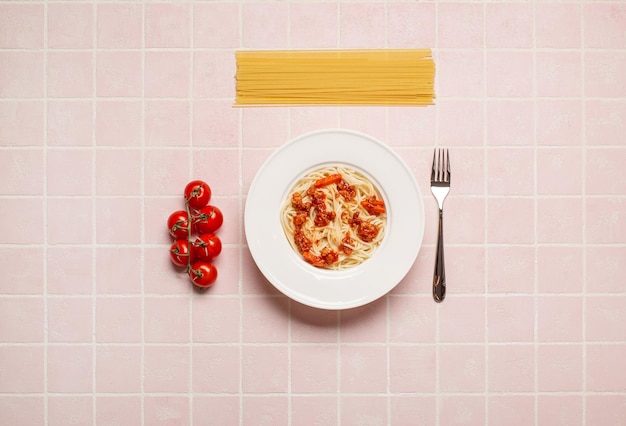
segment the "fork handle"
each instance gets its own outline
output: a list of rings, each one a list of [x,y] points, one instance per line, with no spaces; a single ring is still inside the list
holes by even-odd
[[[439,218],[435,265],[433,281],[433,298],[438,304],[444,300],[446,293],[446,281],[445,272],[444,255],[443,232],[443,210],[439,208]]]

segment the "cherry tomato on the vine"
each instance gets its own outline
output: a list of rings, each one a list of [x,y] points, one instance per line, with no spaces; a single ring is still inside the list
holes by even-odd
[[[212,285],[217,279],[218,274],[217,269],[213,263],[206,261],[198,261],[194,263],[189,271],[189,275],[194,285],[201,287],[208,287]]]
[[[192,220],[196,230],[199,233],[213,233],[221,227],[223,223],[223,216],[220,209],[212,205],[203,207],[194,214]]]
[[[186,239],[189,235],[189,216],[187,212],[182,210],[174,212],[170,215],[167,222],[169,230],[170,235],[177,239]]]
[[[184,197],[189,207],[196,209],[202,208],[208,204],[211,198],[211,190],[207,183],[203,181],[199,180],[195,180],[188,183],[185,188],[184,193]]]
[[[170,249],[170,256],[173,263],[177,266],[187,266],[190,262],[190,255],[193,261],[193,253],[190,247],[188,240],[184,239],[177,239],[172,245]]]
[[[193,243],[193,248],[192,248],[195,258],[199,260],[210,260],[218,256],[221,252],[222,248],[222,244],[220,239],[214,234],[210,233],[206,233],[198,236]]]

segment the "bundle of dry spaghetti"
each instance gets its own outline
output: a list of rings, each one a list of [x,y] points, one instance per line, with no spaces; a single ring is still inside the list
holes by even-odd
[[[435,65],[429,49],[366,49],[362,50],[304,50],[236,51],[237,69],[235,106],[272,105],[433,105]]]

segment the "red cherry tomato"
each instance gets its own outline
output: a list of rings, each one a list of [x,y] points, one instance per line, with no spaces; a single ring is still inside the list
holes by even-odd
[[[180,239],[175,241],[172,245],[170,249],[170,256],[173,263],[177,266],[187,266],[190,262],[190,256],[194,253],[190,250],[190,246],[188,240],[184,239]]]
[[[169,230],[170,235],[177,239],[186,239],[189,235],[189,217],[187,212],[182,210],[174,212],[170,215],[167,222]]]
[[[207,261],[198,261],[193,264],[191,269],[189,271],[189,275],[191,280],[196,286],[203,287],[210,287],[217,279],[218,274],[217,269],[214,264]]]
[[[197,211],[193,218],[193,223],[197,232],[201,234],[206,233],[213,233],[221,227],[223,223],[223,215],[219,208],[211,205],[208,205]]]
[[[211,190],[207,183],[203,181],[199,180],[194,180],[187,184],[184,191],[184,197],[187,203],[191,208],[195,209],[199,209],[207,205],[211,198]]]
[[[222,244],[220,239],[215,234],[209,233],[199,235],[193,243],[193,249],[195,259],[202,260],[210,260],[218,256],[221,252],[222,248]]]

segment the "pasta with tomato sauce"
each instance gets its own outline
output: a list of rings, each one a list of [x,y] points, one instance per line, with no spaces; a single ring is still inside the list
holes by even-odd
[[[304,260],[316,267],[338,270],[350,268],[360,264],[371,257],[384,237],[387,218],[386,207],[380,194],[372,183],[359,172],[344,166],[329,166],[311,172],[297,182],[290,192],[281,209],[281,224],[292,248],[302,256]]]

